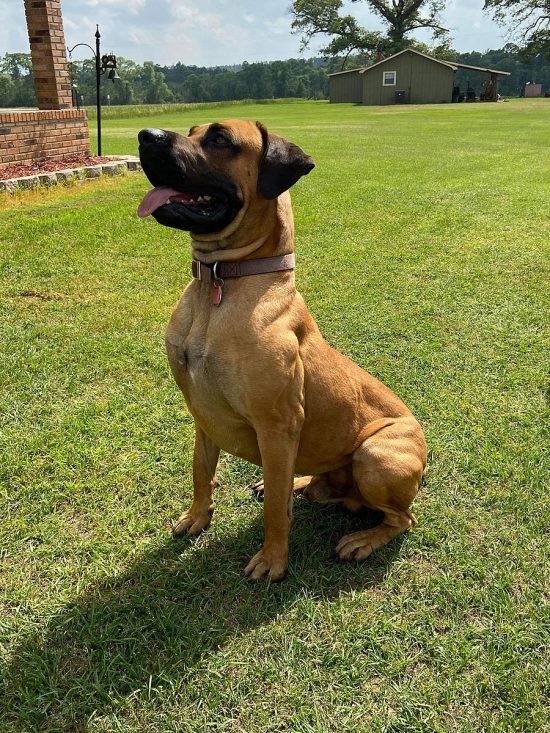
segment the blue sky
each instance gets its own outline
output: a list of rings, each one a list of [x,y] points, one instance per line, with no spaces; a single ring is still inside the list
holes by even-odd
[[[66,41],[69,46],[83,41],[93,45],[96,22],[100,25],[103,49],[140,62],[151,60],[161,64],[183,63],[208,66],[240,63],[244,60],[253,61],[282,59],[299,56],[299,37],[290,33],[289,0],[62,0]],[[481,50],[500,47],[506,42],[506,33],[482,12],[483,0],[448,0],[444,19],[452,34],[455,48],[460,51]],[[0,0],[0,53],[28,50],[28,44],[22,0]],[[346,11],[356,16],[363,25],[371,29],[381,29],[382,25],[368,10],[367,4],[346,2]],[[315,43],[305,55],[312,56],[322,43]],[[420,32],[416,37],[427,42],[430,35]]]

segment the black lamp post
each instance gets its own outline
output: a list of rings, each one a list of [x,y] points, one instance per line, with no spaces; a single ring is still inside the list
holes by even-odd
[[[106,54],[101,57],[100,46],[100,40],[101,36],[97,24],[95,36],[96,40],[96,48],[95,53],[92,47],[85,43],[81,43],[77,44],[68,50],[69,60],[74,49],[80,46],[85,46],[91,50],[95,60],[96,84],[97,133],[98,143],[98,155],[102,156],[101,125],[100,77],[108,71],[108,78],[114,81],[120,78],[117,73],[117,62],[115,54]]]

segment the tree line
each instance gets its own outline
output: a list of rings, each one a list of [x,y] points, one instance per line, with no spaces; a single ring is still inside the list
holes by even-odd
[[[232,67],[201,67],[179,63],[171,66],[160,66],[149,61],[139,64],[129,59],[117,56],[117,69],[120,79],[113,83],[104,78],[101,83],[101,103],[115,105],[221,101],[245,99],[296,98],[322,99],[328,96],[328,74],[337,64],[319,59],[294,59],[261,63],[246,63]],[[31,54],[9,53],[0,58],[0,107],[32,106],[36,104],[32,76]],[[74,92],[79,104],[90,105],[95,104],[95,62],[91,59],[82,61],[71,61],[69,65]]]
[[[245,63],[231,67],[199,67],[180,63],[170,66],[161,66],[148,62],[140,64],[128,59],[118,57],[118,72],[121,79],[112,84],[105,77],[101,85],[102,103],[115,105],[223,101],[245,99],[295,98],[324,99],[328,97],[328,74],[341,69],[343,56],[336,56],[331,58],[308,59],[293,59],[261,63]],[[419,50],[442,58],[453,59],[476,66],[495,68],[511,72],[510,76],[501,78],[499,88],[502,95],[517,96],[526,82],[543,83],[545,90],[550,90],[550,64],[542,53],[528,60],[511,43],[503,48],[484,52],[457,53],[448,48],[429,48],[421,44],[414,44]],[[0,57],[0,107],[34,106],[36,102],[33,83],[30,53],[11,53]],[[78,102],[89,107],[95,103],[95,68],[93,59],[69,63]],[[365,65],[373,61],[361,53],[348,55],[347,62],[349,68]]]

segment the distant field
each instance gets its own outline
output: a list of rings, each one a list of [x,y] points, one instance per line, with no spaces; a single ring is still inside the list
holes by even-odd
[[[550,216],[550,100],[520,100],[502,104],[371,108],[310,102],[183,109],[104,122],[105,153],[136,153],[136,132],[146,125],[186,131],[192,124],[229,117],[258,119],[300,145],[315,158],[318,167],[294,188],[299,286],[327,339],[398,392],[424,424],[430,449],[429,473],[414,506],[419,525],[361,565],[335,563],[331,553],[341,535],[373,520],[296,500],[289,577],[277,586],[247,583],[241,570],[262,539],[262,508],[245,488],[259,471],[226,455],[222,460],[217,512],[211,529],[196,541],[171,542],[166,529],[191,496],[192,423],[168,370],[162,336],[170,311],[189,277],[188,236],[136,218],[135,209],[148,184],[141,175],[0,198],[0,660],[4,670],[0,698],[0,732],[172,733],[226,732],[375,733],[537,733],[548,729],[548,534],[548,435],[546,422]]]
[[[272,107],[276,104],[282,104],[286,107],[291,104],[309,104],[306,100],[298,98],[290,99],[262,100],[251,100],[216,102],[178,103],[102,106],[102,119],[111,120],[118,119],[171,114],[171,115],[209,109],[229,109],[233,107],[256,106],[268,105]],[[96,120],[97,111],[95,105],[85,107],[89,120]]]
[[[366,137],[370,144],[376,140],[378,135],[395,134],[397,126],[399,133],[395,143],[408,142],[407,129],[410,123],[412,134],[418,126],[418,131],[428,136],[435,131],[438,139],[432,141],[436,147],[448,146],[450,137],[453,145],[459,146],[463,134],[468,133],[464,141],[475,141],[477,146],[487,141],[488,146],[517,141],[506,138],[530,134],[532,127],[543,134],[531,143],[540,147],[543,158],[548,154],[544,138],[550,119],[550,104],[548,99],[519,99],[496,104],[414,105],[374,107],[365,107],[349,104],[332,105],[325,101],[310,102],[301,100],[267,102],[199,103],[195,104],[122,106],[103,108],[103,149],[106,154],[136,152],[136,133],[144,126],[161,126],[186,132],[190,125],[205,121],[235,117],[258,119],[280,130],[302,130],[306,136],[320,129],[327,133],[320,142],[331,140],[330,131],[340,139],[351,128]],[[92,150],[96,145],[96,129],[95,110],[89,109]],[[529,113],[529,126],[523,127],[523,117]],[[415,147],[422,148],[424,143],[416,138]],[[467,120],[468,130],[461,130]],[[495,141],[490,139],[494,133]],[[491,130],[496,123],[497,129]]]

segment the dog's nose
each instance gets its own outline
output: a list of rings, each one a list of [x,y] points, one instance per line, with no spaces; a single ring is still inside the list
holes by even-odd
[[[153,144],[162,144],[168,142],[168,137],[165,131],[161,129],[155,128],[146,128],[141,130],[138,134],[138,139],[140,144],[144,145]]]

